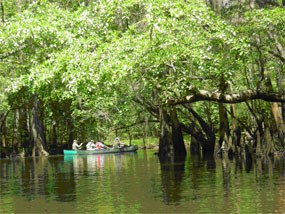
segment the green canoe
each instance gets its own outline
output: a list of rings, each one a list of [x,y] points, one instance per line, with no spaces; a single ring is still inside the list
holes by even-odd
[[[98,154],[113,153],[130,152],[134,152],[138,150],[138,146],[137,145],[134,145],[130,146],[126,146],[119,148],[100,149],[98,150],[65,150],[63,151],[64,155],[81,155]]]

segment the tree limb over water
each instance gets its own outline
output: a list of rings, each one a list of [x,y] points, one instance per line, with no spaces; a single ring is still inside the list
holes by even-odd
[[[281,103],[285,102],[285,95],[280,93],[268,92],[257,90],[247,90],[243,92],[239,93],[231,93],[227,94],[219,92],[212,92],[205,90],[196,90],[191,94],[187,95],[187,96],[176,99],[170,99],[166,102],[171,105],[175,105],[188,103],[192,103],[200,101],[211,101],[223,103],[239,103],[251,100],[263,100],[269,102],[281,102]]]

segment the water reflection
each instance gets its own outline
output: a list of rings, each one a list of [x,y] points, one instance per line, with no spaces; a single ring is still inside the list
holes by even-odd
[[[109,164],[111,161],[114,167],[115,165],[118,172],[119,172],[122,166],[122,157],[127,156],[125,155],[130,155],[131,153],[129,154],[107,154],[87,155],[72,155],[64,156],[64,159],[65,163],[70,164],[73,166],[73,170],[74,174],[82,174],[86,173],[91,174],[103,174],[104,172],[105,158]]]
[[[56,201],[68,202],[69,201],[75,201],[76,199],[76,193],[75,195],[76,187],[76,182],[70,166],[68,165],[64,165],[64,162],[61,156],[60,158],[50,159],[49,158],[50,171],[50,175],[47,174],[46,176],[48,180],[44,183],[47,183],[49,187],[49,191],[50,191],[49,195],[54,196]],[[54,171],[51,170],[53,169]]]
[[[184,176],[184,172],[185,162],[186,157],[182,156],[183,157],[177,157],[173,160],[169,159],[161,159],[160,157],[161,171],[161,177],[163,201],[166,204],[178,204],[181,200],[182,196],[181,195],[182,188],[183,188],[181,184],[183,180]]]
[[[32,200],[39,195],[43,196],[47,196],[53,200],[64,201],[75,201],[75,186],[74,177],[70,170],[64,168],[63,162],[63,158],[53,158],[52,160],[45,157],[41,157],[39,158],[33,158],[17,159],[5,160],[1,161],[1,193],[13,194],[15,195],[24,197],[27,200]]]
[[[44,158],[31,158],[7,160],[0,160],[0,181],[1,195],[0,199],[1,213],[20,213],[32,211],[39,213],[69,213],[94,212],[125,213],[131,210],[135,213],[188,213],[191,206],[191,213],[273,213],[282,213],[285,209],[285,160],[265,158],[253,159],[250,168],[244,159],[223,159],[210,156],[189,156],[173,160],[160,160],[150,152],[145,151],[138,154],[107,154],[79,156],[60,156]]]

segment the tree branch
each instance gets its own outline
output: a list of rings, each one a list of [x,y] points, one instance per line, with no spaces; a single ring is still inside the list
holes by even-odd
[[[24,44],[19,48],[11,51],[12,52],[1,53],[0,56],[0,60],[2,60],[11,56],[22,50],[28,46]]]
[[[211,101],[223,103],[240,103],[251,100],[263,100],[269,102],[285,102],[285,98],[284,94],[279,93],[267,92],[255,90],[247,90],[243,92],[239,93],[223,94],[225,93],[215,92],[211,92],[204,90],[195,90],[193,93],[181,98],[175,99],[175,98],[167,100],[167,104],[174,105],[189,103],[192,103],[200,101]]]
[[[4,9],[4,5],[2,1],[0,3],[1,8],[1,12],[2,16],[1,15],[2,19],[3,24],[5,21]]]
[[[114,131],[123,129],[127,129],[131,127],[135,127],[134,126],[148,122],[151,123],[151,122],[156,123],[160,122],[157,120],[151,120],[145,121],[147,120],[142,120],[140,121],[139,121],[129,125],[126,125],[118,127],[111,129],[111,131]]]

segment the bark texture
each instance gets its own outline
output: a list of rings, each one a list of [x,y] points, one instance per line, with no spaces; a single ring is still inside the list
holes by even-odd
[[[223,103],[240,103],[251,100],[258,100],[256,99],[263,100],[269,102],[279,102],[284,103],[285,101],[285,97],[283,93],[278,93],[270,92],[255,90],[247,90],[243,92],[239,93],[230,93],[226,94],[219,92],[211,92],[204,90],[197,90],[191,94],[187,96],[176,99],[172,99],[168,100],[168,104],[173,105],[192,103],[200,101],[213,101]]]
[[[34,157],[37,149],[39,155],[42,156],[48,156],[49,154],[46,150],[44,132],[43,123],[41,117],[41,112],[40,114],[41,106],[40,101],[36,95],[34,95],[33,100],[32,119],[31,125],[32,129],[33,136],[34,140],[34,148],[33,155]]]

